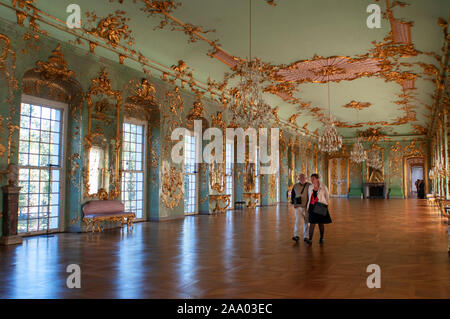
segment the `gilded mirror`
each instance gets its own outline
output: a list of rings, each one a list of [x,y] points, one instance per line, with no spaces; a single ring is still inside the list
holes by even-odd
[[[384,149],[381,147],[375,144],[374,143],[368,153],[369,158],[371,156],[371,152],[378,152],[381,158],[381,168],[379,169],[372,167],[368,164],[368,161],[366,164],[366,180],[370,183],[380,183],[384,182]]]
[[[120,116],[122,101],[122,96],[120,91],[115,91],[111,89],[110,81],[105,70],[102,70],[98,78],[93,79],[91,87],[87,93],[86,98],[88,106],[88,118],[87,133],[84,138],[85,142],[85,168],[83,176],[84,182],[84,198],[117,199],[120,194],[120,178],[119,173],[121,141],[120,132]]]

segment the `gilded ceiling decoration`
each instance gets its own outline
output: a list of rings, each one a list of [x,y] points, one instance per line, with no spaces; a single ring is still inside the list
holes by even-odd
[[[365,58],[353,59],[349,57],[339,56],[326,58],[319,56],[314,56],[313,59],[296,62],[278,71],[277,75],[284,81],[291,81],[299,83],[308,82],[321,83],[325,83],[329,81],[338,82],[342,80],[352,80],[364,76],[370,76],[381,70],[378,59]]]
[[[354,109],[361,110],[365,108],[367,108],[371,106],[371,103],[367,102],[358,102],[353,100],[345,105],[344,106],[345,108],[349,108]]]
[[[49,35],[47,31],[42,30],[38,22],[38,13],[35,6],[35,0],[12,0],[12,7],[17,9],[15,11],[17,20],[17,24],[21,26],[25,26],[25,21],[28,17],[28,32],[24,35],[24,39],[27,43],[26,47],[22,49],[22,53],[27,53],[31,50],[39,51],[40,47],[36,44],[40,39],[40,35]]]
[[[415,49],[411,39],[412,22],[407,22],[394,17],[393,8],[406,6],[408,4],[398,1],[387,1],[387,8],[383,14],[390,24],[391,31],[382,42],[372,42],[373,47],[369,52],[351,57],[321,57],[316,55],[312,59],[300,61],[287,66],[265,64],[264,71],[269,75],[265,91],[279,96],[284,102],[300,108],[302,103],[308,105],[309,101],[300,101],[294,94],[299,84],[310,82],[323,83],[328,76],[331,81],[349,80],[364,77],[380,77],[387,81],[398,83],[404,92],[415,88],[415,80],[424,76],[431,81],[437,74],[435,65],[429,63],[415,62],[406,63],[402,58],[429,55],[439,60],[440,56],[433,52],[421,52]],[[117,11],[99,19],[93,12],[89,16],[90,21],[94,26],[85,26],[77,33],[75,44],[83,42],[89,45],[92,51],[99,45],[117,53],[121,64],[127,58],[141,63],[143,71],[147,73],[152,68],[165,73],[163,80],[173,84],[178,80],[182,87],[187,84],[194,93],[198,91],[206,92],[226,108],[229,102],[230,90],[226,77],[224,83],[202,82],[194,79],[193,73],[173,68],[168,69],[133,49],[133,39],[129,24],[130,20],[124,11]],[[143,0],[134,1],[147,16],[160,18],[158,29],[166,28],[170,30],[186,33],[189,42],[203,41],[209,44],[211,49],[207,54],[216,58],[234,69],[241,59],[229,53],[218,44],[218,40],[211,40],[207,38],[214,30],[202,28],[192,23],[184,23],[172,14],[181,6],[181,2],[173,1],[159,1]],[[40,34],[46,33],[39,28],[37,20],[53,26],[53,18],[37,8],[35,1],[12,0],[12,6],[16,11],[18,23],[22,25],[27,19],[31,30],[27,36],[29,40],[38,40]],[[399,107],[405,114],[393,119],[355,123],[340,121],[335,126],[350,128],[358,128],[362,126],[400,126],[406,124],[418,125],[416,112],[410,100]],[[311,132],[302,130],[302,125],[273,116],[273,121],[284,128],[315,136]],[[301,107],[319,120],[323,117],[323,109],[314,105]],[[407,68],[419,65],[423,70],[423,75],[414,73]],[[440,19],[439,24],[444,29],[447,21]],[[434,79],[441,91],[443,82]],[[275,1],[264,1],[270,5],[276,5]],[[295,108],[293,113],[289,114],[288,118],[298,112]],[[111,1],[125,4],[123,0]],[[92,37],[104,40],[105,42],[94,40]],[[419,131],[414,128],[414,134]],[[74,34],[71,30],[65,31]]]
[[[383,133],[381,128],[369,128],[365,130],[360,132],[359,131],[359,136],[363,138],[365,140],[371,142],[375,142],[387,140],[390,139],[385,135],[387,134]]]
[[[214,49],[218,47],[218,40],[211,41],[204,36],[208,33],[215,32],[215,30],[208,30],[190,23],[184,23],[172,16],[171,13],[176,9],[181,6],[181,2],[177,2],[170,0],[166,1],[146,0],[142,0],[145,6],[140,9],[150,16],[157,16],[161,19],[159,25],[154,29],[163,29],[169,26],[171,31],[180,31],[184,33],[188,36],[188,42],[193,43],[199,40],[203,40],[210,44]],[[124,1],[120,0],[118,1],[121,3]]]
[[[301,113],[295,113],[297,114],[293,114],[289,119],[289,122],[294,125],[297,125],[296,122],[297,117],[301,115]]]

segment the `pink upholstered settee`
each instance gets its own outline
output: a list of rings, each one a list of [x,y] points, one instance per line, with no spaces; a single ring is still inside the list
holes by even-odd
[[[104,221],[115,222],[121,222],[121,226],[125,225],[133,227],[133,221],[135,217],[134,213],[125,211],[125,205],[121,201],[117,200],[95,200],[89,202],[84,205],[82,209],[83,215],[83,221],[86,225],[87,229],[91,228],[92,232],[99,231],[101,233],[102,229],[99,224]]]

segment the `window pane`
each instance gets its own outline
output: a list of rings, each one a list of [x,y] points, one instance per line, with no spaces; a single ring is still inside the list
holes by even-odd
[[[59,160],[62,155],[60,126],[61,128],[62,111],[49,107],[22,103],[21,108],[19,154],[19,184],[22,188],[19,197],[19,222],[18,229],[20,233],[40,231],[45,231],[58,228],[59,214],[61,210],[59,206],[60,193],[59,168],[52,167],[51,174],[49,164],[59,165]],[[54,143],[50,144],[53,138]],[[51,178],[53,182],[49,183]]]
[[[122,173],[122,201],[124,202],[126,210],[135,213],[137,218],[139,219],[144,217],[143,211],[144,189],[144,169],[145,169],[143,152],[144,148],[144,136],[145,128],[144,126],[130,123],[123,123],[123,140],[122,163],[123,170]]]

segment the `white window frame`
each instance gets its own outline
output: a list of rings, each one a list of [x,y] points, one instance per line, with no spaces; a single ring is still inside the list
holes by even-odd
[[[60,102],[23,94],[22,94],[21,98],[19,116],[19,122],[21,119],[21,108],[23,104],[37,105],[43,107],[48,107],[57,109],[62,112],[62,118],[60,140],[60,159],[61,167],[60,165],[59,205],[60,207],[58,219],[58,228],[54,229],[44,230],[32,232],[18,233],[19,236],[35,236],[50,233],[64,232],[65,228],[65,208],[66,203],[65,199],[66,195],[66,167],[67,141],[68,113],[69,107],[67,103]],[[20,154],[17,146],[17,157]],[[28,168],[29,166],[24,166]]]
[[[135,125],[140,125],[144,127],[143,134],[143,160],[142,158],[143,169],[143,218],[137,218],[133,221],[138,222],[146,221],[148,216],[147,207],[147,151],[148,147],[147,143],[148,133],[148,122],[143,120],[138,119],[129,117],[125,117],[122,124],[122,140],[123,138],[123,124],[127,123]],[[122,163],[123,149],[122,149],[120,162],[122,166]],[[121,169],[120,178],[122,179],[122,173],[126,170]],[[122,185],[122,180],[121,180],[119,185]],[[121,192],[122,194],[122,189]]]
[[[276,176],[276,203],[280,203],[280,172],[278,168]]]
[[[195,180],[195,211],[193,212],[186,212],[186,206],[184,209],[184,214],[185,216],[189,216],[198,215],[199,213],[199,192],[200,188],[199,177],[199,167],[198,163],[194,163],[195,167],[194,172],[196,173],[186,173],[185,166],[185,156],[183,161],[184,165],[183,170],[184,170],[183,175],[184,177],[183,181],[185,181],[186,174],[187,175],[195,175],[196,179]],[[195,136],[195,132],[189,132],[189,136],[194,139],[195,146],[197,147],[196,142],[197,144],[198,140]],[[186,185],[184,185],[184,196],[186,196]],[[196,152],[196,150],[193,151]],[[185,200],[184,198],[183,201]]]
[[[255,166],[254,164],[255,170],[255,177],[254,175],[255,181],[255,192],[257,193],[261,193],[261,182],[259,172],[260,174],[259,156],[259,147],[256,148],[255,157]]]
[[[229,144],[231,147],[231,176],[230,175],[226,175],[226,191],[227,195],[231,195],[230,201],[230,205],[228,209],[234,209],[235,193],[235,189],[234,170],[235,166],[234,163],[235,153],[234,140],[231,142],[227,142],[226,144],[226,148]],[[228,194],[228,177],[231,177],[232,184],[231,190],[231,194]],[[225,165],[229,164],[228,163],[227,161],[228,159],[226,149],[225,150],[225,160],[226,158]],[[227,168],[224,170],[227,171]]]

